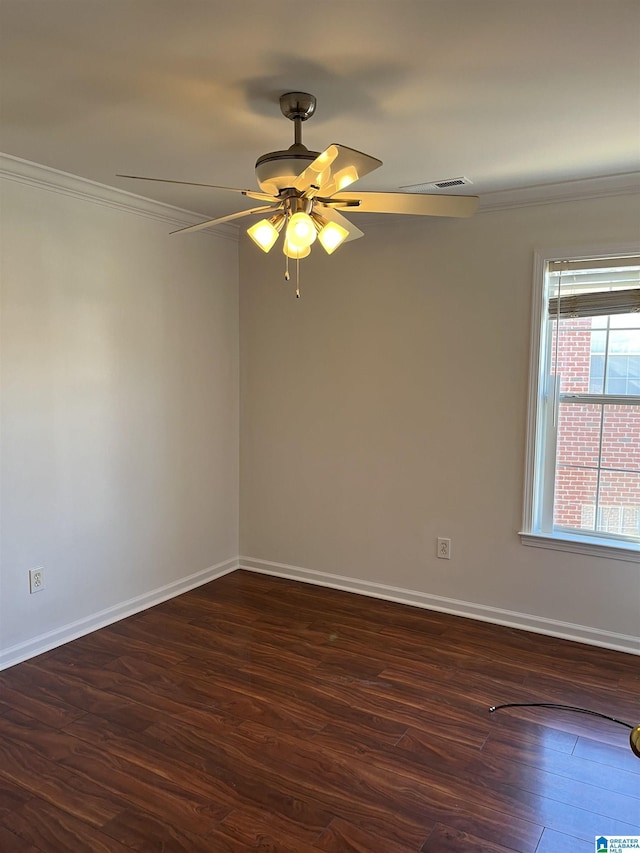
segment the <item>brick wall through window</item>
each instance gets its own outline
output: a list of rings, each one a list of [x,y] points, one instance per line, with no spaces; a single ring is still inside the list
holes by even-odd
[[[554,505],[554,524],[563,527],[635,536],[640,535],[640,408],[636,406],[561,402],[559,407]],[[561,376],[560,392],[568,394],[589,393],[592,363],[594,322],[591,318],[561,320],[558,347],[558,371]],[[556,344],[554,327],[552,351],[555,362]]]

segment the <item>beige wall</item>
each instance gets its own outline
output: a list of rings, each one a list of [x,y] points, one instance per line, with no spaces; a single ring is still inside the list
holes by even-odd
[[[267,257],[248,244],[240,247],[241,430],[238,415],[238,261],[235,241],[202,233],[168,240],[168,222],[31,183],[3,181],[0,214],[2,261],[0,667],[92,628],[205,577],[209,568],[234,564],[239,551],[258,565],[339,583],[334,574],[367,591],[402,589],[437,605],[526,625],[528,615],[546,629],[581,636],[570,625],[588,626],[605,645],[640,635],[640,576],[636,564],[529,548],[520,544],[533,248],[633,239],[640,217],[637,197],[622,196],[480,214],[469,221],[379,219],[365,226],[366,236],[328,259],[318,248],[301,266],[302,300],[283,281],[284,258],[277,250]],[[47,589],[29,596],[27,571],[43,565]],[[435,538],[452,537],[452,560],[435,560]],[[241,442],[240,549],[238,545],[238,438]]]
[[[238,506],[237,241],[209,235],[168,238],[171,223],[66,194],[8,180],[2,182],[1,234],[2,242],[2,567],[0,571],[0,657],[66,634],[77,624],[84,629],[98,613],[156,593],[238,554]],[[46,590],[29,596],[28,568],[44,565]]]
[[[586,626],[612,635],[640,636],[640,572],[638,564],[526,547],[518,539],[522,513],[533,252],[536,247],[583,245],[637,239],[640,210],[637,196],[619,196],[482,213],[467,221],[404,218],[365,226],[365,238],[342,247],[331,259],[318,248],[301,265],[301,300],[283,280],[284,257],[277,251],[266,257],[247,242],[241,244],[241,554],[255,562],[266,561],[337,575],[486,607],[488,613],[529,614],[562,633],[576,635],[567,626]],[[436,536],[452,537],[452,560],[435,559]]]

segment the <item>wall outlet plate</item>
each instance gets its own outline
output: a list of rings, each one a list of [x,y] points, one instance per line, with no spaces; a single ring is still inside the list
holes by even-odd
[[[32,594],[44,590],[44,569],[41,567],[29,569],[29,584],[30,594]]]
[[[437,542],[437,557],[441,559],[451,559],[451,538],[446,538],[438,537]]]

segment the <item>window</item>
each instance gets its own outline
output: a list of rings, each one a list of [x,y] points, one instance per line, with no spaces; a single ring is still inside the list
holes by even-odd
[[[532,338],[532,361],[524,529],[522,539],[524,543],[592,553],[599,552],[623,559],[640,560],[640,253],[618,252],[588,257],[568,253],[563,258],[538,255],[534,296],[535,323]]]

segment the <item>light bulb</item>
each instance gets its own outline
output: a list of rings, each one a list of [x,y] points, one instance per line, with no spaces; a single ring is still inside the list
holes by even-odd
[[[315,226],[312,219],[307,213],[301,212],[296,212],[291,218],[287,227],[286,234],[286,241],[291,245],[292,249],[299,250],[309,247],[316,238],[317,234]]]
[[[292,259],[301,259],[307,257],[311,252],[310,246],[303,247],[299,249],[291,245],[286,236],[283,245],[283,253],[288,257]]]
[[[268,219],[263,219],[247,229],[247,233],[258,247],[262,249],[267,254],[275,243],[279,235],[279,231]]]
[[[320,231],[318,235],[318,239],[325,250],[328,254],[332,254],[346,239],[350,233],[343,227],[337,223],[333,222],[328,222]]]

